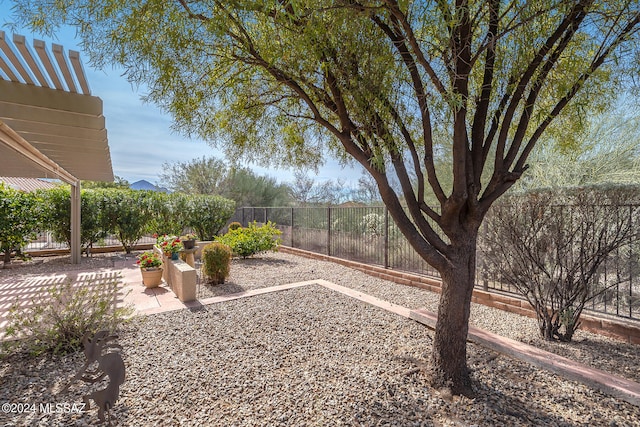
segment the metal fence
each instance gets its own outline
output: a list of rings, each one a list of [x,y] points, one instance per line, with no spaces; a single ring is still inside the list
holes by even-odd
[[[438,272],[423,260],[410,245],[394,223],[385,207],[303,207],[295,208],[267,207],[247,207],[237,209],[231,220],[239,222],[245,226],[254,221],[261,223],[272,221],[282,232],[282,245],[397,270],[435,277],[439,277]],[[612,276],[616,278],[616,284],[599,297],[592,300],[588,307],[589,311],[627,318],[640,320],[640,261],[640,244],[631,240],[627,245],[621,248],[601,266],[599,276],[606,284]],[[516,290],[501,282],[489,272],[482,257],[482,251],[478,251],[476,281],[477,287],[490,291],[499,291],[517,295]],[[633,213],[636,227],[640,227],[640,220],[637,216],[640,206],[635,206],[628,211]],[[481,231],[479,241],[483,238]]]
[[[66,243],[54,241],[51,232],[42,232],[37,235],[37,237],[26,245],[23,249],[24,252],[32,252],[52,250],[63,249],[69,249],[69,247]],[[116,236],[108,236],[103,239],[101,239],[92,246],[94,247],[123,247]],[[144,236],[136,243],[141,244],[155,243],[156,239],[151,236]]]

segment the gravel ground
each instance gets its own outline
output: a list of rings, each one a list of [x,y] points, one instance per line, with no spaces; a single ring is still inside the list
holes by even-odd
[[[149,425],[238,426],[423,425],[427,426],[516,425],[574,426],[581,425],[626,426],[640,425],[640,408],[469,343],[469,364],[473,371],[475,398],[445,396],[430,388],[424,368],[428,363],[432,332],[419,324],[315,285],[217,304],[197,310],[183,310],[136,319],[119,334],[128,375],[113,413],[115,425],[138,426]],[[437,295],[419,289],[401,286],[331,263],[276,253],[253,259],[233,261],[231,276],[225,285],[201,288],[208,296],[320,278],[411,308],[436,309]],[[88,387],[77,382],[67,393],[56,394],[85,361],[83,353],[68,356],[31,358],[19,355],[0,361],[0,402],[37,404],[34,412],[19,414],[0,413],[0,425],[94,425],[97,411],[51,414],[40,410],[39,403],[80,403]],[[637,347],[579,331],[573,344],[546,343],[535,338],[536,321],[482,306],[472,307],[472,324],[553,351],[640,382],[640,353]],[[64,261],[51,260],[40,266],[24,267],[20,275],[46,268],[64,268]],[[95,268],[110,266],[108,257],[101,261],[89,260]]]

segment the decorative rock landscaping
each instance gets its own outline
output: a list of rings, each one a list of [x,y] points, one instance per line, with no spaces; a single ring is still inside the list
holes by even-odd
[[[118,425],[440,425],[582,425],[633,426],[640,420],[640,408],[469,343],[469,359],[477,394],[474,399],[446,396],[430,388],[424,369],[428,363],[432,332],[420,324],[313,284],[304,287],[216,304],[193,310],[186,309],[137,319],[119,335],[128,375],[113,413]],[[259,258],[234,261],[226,284],[203,288],[209,297],[289,283],[322,278],[409,308],[436,309],[438,296],[419,289],[401,286],[334,264],[283,254],[270,254]],[[548,343],[537,340],[535,320],[474,304],[471,324],[511,338],[519,339],[640,382],[640,352],[637,347],[579,331],[573,344]],[[31,359],[16,357],[0,361],[0,402],[80,402],[84,391],[76,384],[64,395],[55,395],[83,363],[82,353],[62,358]],[[92,425],[96,420],[96,409],[80,414],[0,414],[0,425]]]

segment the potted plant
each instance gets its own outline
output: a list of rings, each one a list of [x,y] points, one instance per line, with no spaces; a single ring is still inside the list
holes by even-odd
[[[184,249],[188,249],[186,250],[193,249],[195,246],[197,235],[194,233],[186,233],[186,234],[180,237],[180,239],[184,245]]]
[[[165,235],[158,237],[157,241],[157,245],[164,254],[169,257],[173,260],[177,260],[180,250],[181,252],[184,248],[183,244],[178,236],[169,236],[165,234]]]
[[[145,251],[136,258],[138,258],[137,263],[140,267],[141,271],[143,284],[148,288],[153,288],[159,286],[162,280],[163,271],[162,267],[162,261],[159,255],[154,251]]]

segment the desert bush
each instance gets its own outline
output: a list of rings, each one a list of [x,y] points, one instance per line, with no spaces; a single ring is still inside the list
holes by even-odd
[[[242,228],[242,224],[240,222],[234,221],[235,222],[231,222],[228,227],[229,230],[235,230],[239,228]]]
[[[216,241],[228,245],[232,250],[233,256],[240,256],[244,258],[263,252],[271,250],[276,250],[280,243],[280,239],[281,231],[277,229],[273,223],[269,222],[259,227],[255,221],[244,228],[240,228],[230,231],[224,235],[216,238]]]
[[[57,354],[66,354],[82,349],[82,338],[86,332],[93,334],[100,330],[116,331],[118,327],[129,319],[133,311],[130,307],[117,307],[118,294],[121,287],[119,280],[113,280],[103,283],[84,283],[80,286],[74,286],[69,282],[52,286],[44,293],[32,300],[30,306],[25,308],[17,300],[9,310],[8,323],[5,336],[15,341],[7,341],[6,351],[24,350],[34,355],[50,352]]]
[[[488,274],[498,281],[512,286],[524,296],[536,312],[540,334],[544,339],[570,341],[580,324],[579,320],[586,303],[605,294],[610,289],[630,279],[630,271],[617,270],[617,274],[603,274],[603,268],[608,261],[617,257],[616,264],[623,269],[633,264],[619,259],[626,251],[619,249],[639,239],[639,229],[636,220],[640,207],[628,203],[636,197],[638,189],[623,187],[583,188],[560,191],[538,191],[508,198],[501,204],[494,207],[487,218],[486,232],[480,243]]]
[[[205,246],[202,251],[202,272],[204,276],[206,276],[209,282],[215,284],[223,284],[228,276],[230,271],[230,265],[232,254],[231,248],[225,244],[218,242],[214,242]]]
[[[380,237],[385,235],[385,218],[383,214],[370,213],[362,217],[360,224],[360,227],[365,238],[373,238]]]
[[[218,196],[190,195],[187,199],[185,206],[185,226],[190,227],[202,240],[212,240],[224,226],[234,213],[236,203],[231,200]]]

